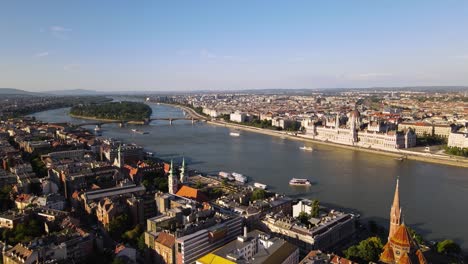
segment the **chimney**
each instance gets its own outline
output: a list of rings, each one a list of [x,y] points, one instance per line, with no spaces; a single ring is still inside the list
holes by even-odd
[[[248,238],[247,237],[247,232],[248,234],[247,230],[247,226],[244,226],[244,237]]]

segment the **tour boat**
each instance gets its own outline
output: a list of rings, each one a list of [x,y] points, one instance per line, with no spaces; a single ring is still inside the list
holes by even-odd
[[[239,137],[240,135],[240,133],[236,132],[230,132],[230,136]]]
[[[298,186],[311,186],[311,182],[307,179],[303,179],[293,178],[289,181],[289,185]]]
[[[313,151],[313,148],[311,147],[303,146],[299,148],[302,150],[309,151]]]
[[[222,178],[227,179],[229,179],[231,177],[232,177],[230,173],[221,171],[221,173],[220,171],[218,175]]]
[[[149,132],[143,131],[136,129],[132,129],[132,132],[139,134],[143,134],[141,135],[145,134],[149,134]]]
[[[267,185],[265,184],[260,183],[256,182],[254,183],[254,187],[259,188],[265,190],[267,189]]]
[[[97,136],[101,136],[102,135],[102,131],[100,127],[98,126],[97,125],[94,129],[94,131]]]
[[[247,181],[247,177],[246,177],[239,173],[234,172],[230,174],[234,177],[235,180],[239,182],[246,183]]]

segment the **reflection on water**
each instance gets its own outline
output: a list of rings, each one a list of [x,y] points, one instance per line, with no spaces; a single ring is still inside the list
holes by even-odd
[[[295,198],[306,197],[319,200],[324,204],[357,209],[365,218],[371,218],[387,226],[396,177],[400,176],[400,195],[406,223],[415,228],[429,239],[452,238],[460,242],[468,241],[468,228],[462,228],[468,220],[468,214],[465,203],[468,199],[468,177],[467,169],[431,164],[408,160],[401,162],[389,157],[307,143],[306,146],[312,146],[315,151],[309,152],[298,149],[305,143],[243,131],[239,137],[233,137],[229,135],[232,129],[204,124],[192,125],[190,121],[178,120],[171,126],[168,121],[155,121],[145,127],[131,126],[120,128],[116,125],[103,125],[103,136],[119,138],[142,145],[148,150],[165,159],[172,159],[179,163],[184,155],[190,168],[214,174],[220,171],[234,171],[248,176],[250,180],[266,184],[274,191],[290,195]],[[34,114],[40,120],[51,122],[84,122],[68,117],[66,109],[57,109]],[[179,109],[160,105],[152,105],[154,117],[182,117],[183,113]],[[292,188],[288,183],[292,177],[310,179],[314,184],[309,188]],[[132,127],[151,133],[142,135],[131,132]],[[468,243],[463,243],[464,248],[468,247]]]

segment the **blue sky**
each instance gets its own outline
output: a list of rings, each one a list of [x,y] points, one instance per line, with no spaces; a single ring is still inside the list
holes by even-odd
[[[0,86],[37,91],[61,89],[85,89],[123,91],[130,90],[170,90],[284,88],[311,88],[434,85],[468,85],[468,1],[416,1],[353,1],[318,1],[128,1],[78,1],[48,0],[38,1],[6,0],[0,2]]]

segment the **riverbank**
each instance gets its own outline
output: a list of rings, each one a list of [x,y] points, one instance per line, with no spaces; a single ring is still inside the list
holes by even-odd
[[[380,149],[365,148],[357,146],[352,146],[331,142],[327,142],[305,137],[300,135],[292,135],[284,131],[277,131],[238,124],[219,121],[214,121],[197,113],[194,109],[186,106],[176,104],[162,103],[158,104],[178,108],[186,112],[193,117],[200,119],[206,120],[207,123],[213,125],[234,128],[257,133],[293,140],[307,142],[334,147],[364,152],[374,154],[382,155],[394,158],[400,158],[405,157],[406,159],[451,166],[468,168],[468,158],[438,155],[427,153],[423,153],[406,150],[400,150],[392,151]]]
[[[189,107],[177,104],[159,103],[158,104],[167,106],[174,107],[178,108],[186,112],[191,116],[202,120],[208,121],[209,119],[209,118],[198,113],[193,109]]]
[[[394,158],[400,158],[403,156],[407,159],[451,166],[464,167],[468,168],[468,159],[460,157],[455,158],[450,156],[445,156],[439,155],[439,158],[433,154],[416,152],[405,150],[397,150],[397,152],[388,151],[388,150],[365,148],[340,144],[331,142],[327,142],[306,137],[299,135],[292,135],[284,131],[276,131],[242,125],[219,121],[207,121],[208,124],[233,128],[278,137],[293,140],[315,143],[317,144],[341,148],[369,153],[382,155]]]
[[[71,117],[79,119],[97,121],[105,123],[119,123],[123,122],[129,124],[144,125],[145,123],[145,121],[139,121],[133,120],[129,121],[125,121],[113,119],[106,119],[93,117],[87,116],[80,116],[69,113],[68,115]]]

